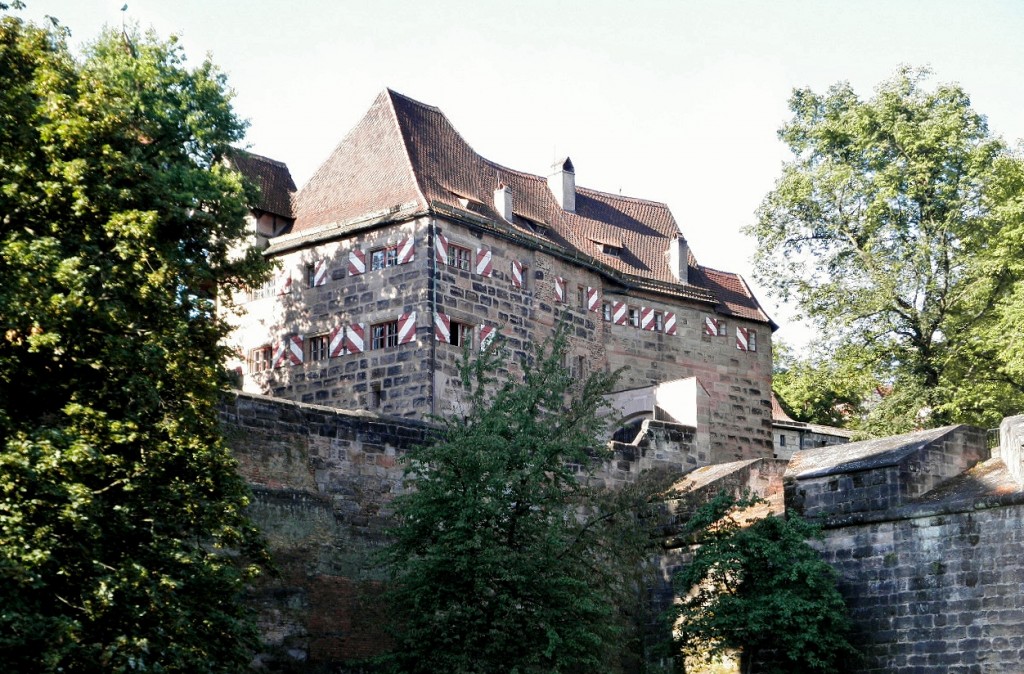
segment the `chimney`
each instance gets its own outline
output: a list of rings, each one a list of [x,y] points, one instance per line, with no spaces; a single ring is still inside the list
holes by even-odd
[[[506,221],[511,222],[513,217],[513,197],[511,189],[503,183],[499,183],[498,187],[494,192],[494,207],[497,213]]]
[[[566,211],[575,212],[575,172],[570,157],[555,162],[552,166],[552,172],[547,179],[548,186],[558,204]]]
[[[688,246],[686,241],[681,234],[677,234],[670,242],[668,254],[670,271],[681,283],[688,284]]]

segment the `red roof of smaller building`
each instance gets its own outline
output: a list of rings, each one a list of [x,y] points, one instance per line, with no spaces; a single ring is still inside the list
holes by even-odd
[[[238,149],[234,149],[228,159],[234,167],[259,188],[259,197],[253,209],[293,219],[292,198],[296,191],[296,187],[287,165],[279,161]]]

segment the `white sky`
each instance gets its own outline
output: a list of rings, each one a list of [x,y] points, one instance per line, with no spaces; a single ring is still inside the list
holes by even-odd
[[[128,12],[119,11],[126,0],[26,0],[29,19],[51,13],[71,29],[73,45],[93,38],[105,22],[120,25],[123,15],[164,36],[177,33],[194,62],[207,52],[229,76],[238,113],[251,122],[248,138],[252,151],[287,162],[300,188],[385,86],[442,109],[464,137],[483,156],[514,169],[544,174],[555,155],[571,155],[580,185],[668,203],[701,264],[741,273],[753,284],[750,259],[756,243],[740,233],[775,180],[787,155],[775,132],[788,115],[787,100],[793,88],[809,86],[819,93],[835,82],[846,79],[865,97],[901,64],[933,67],[936,81],[961,83],[994,132],[1012,143],[1024,138],[1024,3],[1020,0],[678,0],[588,1],[392,0],[128,0]],[[790,320],[790,312],[754,285],[759,298],[782,328],[775,337],[800,344],[811,334]]]

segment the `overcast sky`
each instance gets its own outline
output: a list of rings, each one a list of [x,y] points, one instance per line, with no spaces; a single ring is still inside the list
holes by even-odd
[[[208,52],[229,76],[239,114],[250,121],[250,150],[286,162],[300,188],[385,86],[442,109],[471,146],[488,159],[518,170],[544,174],[555,156],[571,156],[579,185],[668,203],[700,263],[741,273],[752,283],[750,258],[756,243],[741,234],[788,155],[775,133],[787,116],[787,99],[795,86],[823,91],[834,82],[847,79],[865,98],[901,64],[933,67],[936,81],[961,83],[995,132],[1012,143],[1024,138],[1024,3],[1020,0],[788,0],[562,1],[296,0],[128,0],[127,12],[119,11],[126,0],[26,0],[30,19],[50,13],[71,28],[73,45],[93,38],[105,22],[120,26],[123,16],[163,35],[178,33],[193,62]],[[790,312],[754,285],[761,301],[782,328],[775,337],[800,344],[811,334],[790,321]]]

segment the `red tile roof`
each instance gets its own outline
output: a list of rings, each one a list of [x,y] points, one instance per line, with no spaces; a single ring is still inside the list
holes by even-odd
[[[294,198],[296,221],[292,231],[299,234],[393,211],[425,211],[439,204],[504,224],[493,205],[493,192],[501,185],[511,188],[515,218],[505,226],[533,238],[540,238],[572,255],[583,255],[623,275],[675,286],[678,294],[707,301],[714,295],[720,312],[774,325],[758,304],[743,279],[737,275],[700,267],[690,254],[690,285],[680,284],[668,267],[669,242],[681,232],[666,204],[576,187],[575,212],[563,210],[549,190],[546,177],[514,170],[478,156],[438,108],[424,104],[387,89],[379,95],[361,121],[347,135]],[[613,242],[621,247],[614,255],[604,253],[596,242]]]
[[[233,149],[228,159],[241,173],[259,187],[260,194],[254,209],[293,219],[292,198],[296,191],[296,187],[288,168],[284,163],[239,149]]]

